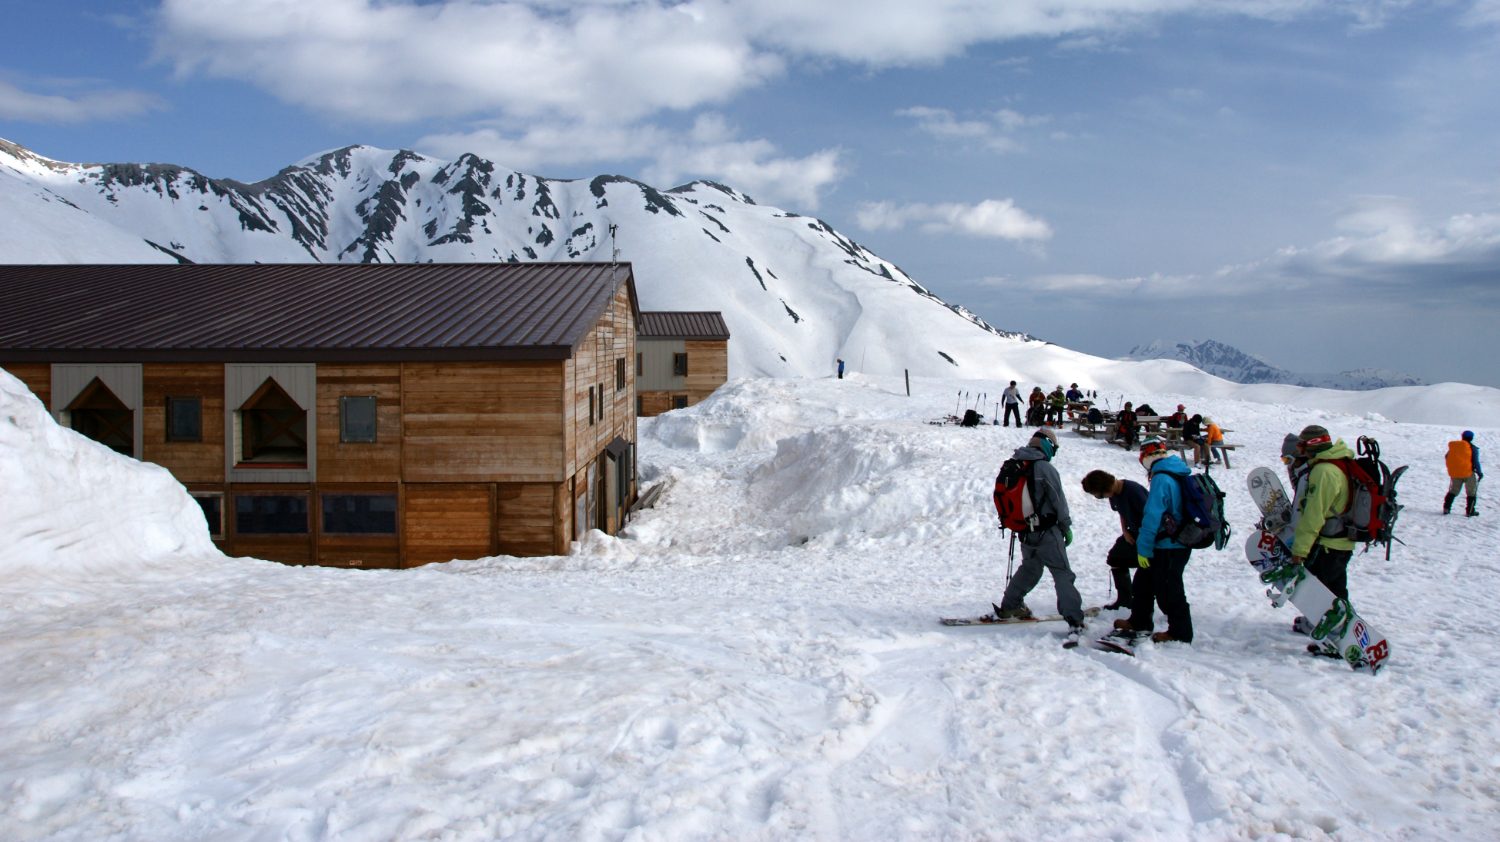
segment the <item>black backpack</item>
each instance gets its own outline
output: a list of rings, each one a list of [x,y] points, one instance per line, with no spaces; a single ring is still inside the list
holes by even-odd
[[[1193,549],[1204,549],[1212,546],[1220,551],[1227,545],[1231,532],[1224,515],[1224,503],[1225,495],[1206,472],[1187,476],[1173,475],[1182,491],[1183,515],[1180,524],[1168,514],[1164,526],[1173,540],[1185,547]]]

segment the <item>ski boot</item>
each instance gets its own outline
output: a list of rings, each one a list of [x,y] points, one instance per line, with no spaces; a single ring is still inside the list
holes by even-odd
[[[1451,494],[1445,495],[1443,503],[1443,514],[1447,515],[1451,513],[1451,508],[1454,501],[1456,499],[1456,495]]]
[[[1466,516],[1471,517],[1477,517],[1477,497],[1466,497]]]

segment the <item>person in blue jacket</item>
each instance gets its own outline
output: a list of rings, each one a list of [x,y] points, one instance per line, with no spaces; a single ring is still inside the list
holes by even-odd
[[[1193,639],[1191,610],[1185,594],[1184,573],[1192,552],[1175,541],[1168,535],[1169,523],[1181,523],[1184,518],[1183,495],[1179,478],[1191,477],[1191,469],[1181,458],[1170,451],[1160,439],[1153,437],[1141,443],[1139,461],[1150,477],[1149,492],[1136,541],[1137,563],[1143,569],[1151,570],[1150,578],[1136,584],[1130,619],[1116,622],[1124,630],[1142,634],[1153,631],[1155,605],[1159,605],[1167,620],[1167,630],[1152,635],[1152,640],[1158,643],[1173,641],[1191,643]]]

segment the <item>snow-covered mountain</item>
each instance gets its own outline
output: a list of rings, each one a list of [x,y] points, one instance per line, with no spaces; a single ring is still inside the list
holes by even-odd
[[[1039,343],[1024,334],[999,330],[962,307],[945,303],[903,272],[820,220],[768,207],[720,183],[696,182],[665,191],[618,175],[569,182],[509,171],[470,154],[445,162],[409,152],[354,146],[311,157],[255,184],[210,178],[184,167],[162,164],[71,164],[52,160],[0,139],[0,262],[439,262],[621,259],[633,263],[644,309],[721,310],[731,329],[730,376],[823,376],[841,356],[857,371],[974,378],[993,375],[1002,348]]]
[[[1149,344],[1134,347],[1124,358],[1132,360],[1170,359],[1185,362],[1206,372],[1233,382],[1248,384],[1271,383],[1345,390],[1368,390],[1399,386],[1413,386],[1426,385],[1425,381],[1404,373],[1374,368],[1361,368],[1334,373],[1299,373],[1280,368],[1231,346],[1214,340],[1198,340],[1174,343],[1157,339]]]

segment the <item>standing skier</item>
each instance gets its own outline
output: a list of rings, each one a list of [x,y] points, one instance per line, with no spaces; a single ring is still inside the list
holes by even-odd
[[[1479,448],[1473,444],[1474,435],[1472,431],[1464,431],[1460,439],[1449,442],[1446,463],[1448,474],[1450,478],[1450,487],[1444,499],[1443,512],[1447,516],[1460,489],[1466,491],[1466,515],[1472,517],[1477,516],[1477,491],[1478,483],[1483,477],[1480,461]]]
[[[1026,618],[1033,614],[1023,601],[1039,582],[1044,569],[1051,573],[1057,597],[1057,609],[1070,626],[1069,637],[1075,641],[1085,628],[1081,597],[1075,585],[1075,576],[1069,565],[1066,548],[1072,541],[1071,519],[1059,474],[1049,462],[1058,449],[1057,435],[1050,429],[1044,427],[1037,430],[1025,446],[1014,451],[1013,458],[1030,464],[1029,490],[1037,523],[1034,529],[1018,534],[1022,558],[1021,564],[1010,581],[998,606],[1000,619]]]
[[[1291,551],[1293,563],[1302,564],[1337,597],[1347,599],[1347,567],[1355,545],[1354,541],[1344,536],[1343,515],[1350,506],[1350,491],[1347,475],[1332,461],[1355,456],[1341,439],[1335,442],[1327,429],[1319,425],[1309,425],[1298,434],[1298,454],[1307,460],[1309,467],[1305,485],[1297,488],[1294,509],[1297,519]]]
[[[1010,427],[1010,419],[1014,416],[1018,428],[1023,426],[1020,410],[1021,398],[1016,381],[1012,380],[1007,388],[1003,391],[1002,398],[1004,406],[1004,426]]]
[[[1134,568],[1137,582],[1149,574],[1149,570],[1140,570],[1136,560],[1136,537],[1140,528],[1148,496],[1146,488],[1137,482],[1116,478],[1103,470],[1094,470],[1081,480],[1084,491],[1097,499],[1107,500],[1110,506],[1119,516],[1121,533],[1107,554],[1106,562],[1111,572],[1116,592],[1115,601],[1102,607],[1112,610],[1132,606],[1132,572]]]
[[[1048,396],[1048,423],[1060,427],[1063,423],[1067,402],[1064,391],[1059,383]]]
[[[837,379],[844,379],[845,365],[845,361],[841,358],[836,359],[837,367]]]
[[[1168,623],[1167,631],[1153,634],[1152,640],[1159,643],[1172,641],[1191,643],[1194,636],[1190,605],[1185,594],[1184,575],[1192,550],[1182,546],[1164,531],[1164,522],[1183,523],[1185,518],[1183,495],[1179,478],[1191,477],[1191,470],[1181,458],[1170,452],[1161,440],[1153,437],[1141,443],[1139,461],[1150,477],[1150,489],[1136,541],[1137,563],[1144,570],[1150,570],[1150,576],[1143,581],[1137,579],[1130,619],[1116,622],[1116,627],[1139,634],[1151,631],[1154,625],[1153,601],[1161,607]]]

